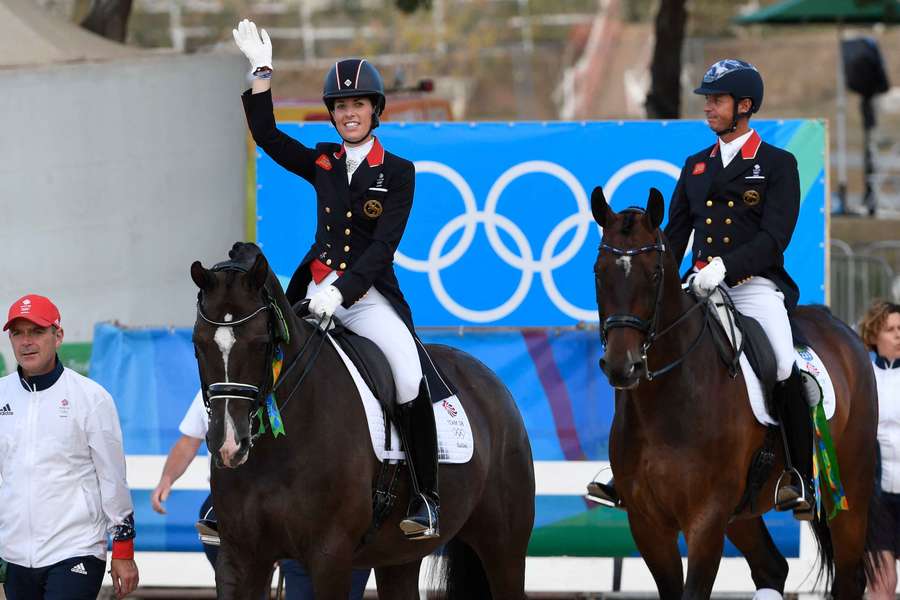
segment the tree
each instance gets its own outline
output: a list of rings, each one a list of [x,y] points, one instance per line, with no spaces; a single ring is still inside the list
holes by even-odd
[[[424,9],[429,9],[431,4],[431,0],[395,0],[395,4],[400,11],[407,13],[414,13],[420,6]]]
[[[128,22],[132,6],[132,0],[92,0],[88,14],[81,23],[82,27],[106,38],[117,42],[124,43],[126,38]]]
[[[675,119],[680,117],[680,105],[681,95],[680,78],[682,66],[681,57],[687,19],[686,0],[660,0],[655,26],[655,45],[651,65],[651,85],[646,98],[645,103],[648,118]]]

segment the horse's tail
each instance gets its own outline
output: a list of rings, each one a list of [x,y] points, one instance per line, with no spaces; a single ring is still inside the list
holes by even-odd
[[[458,538],[454,538],[447,543],[444,549],[443,559],[435,562],[433,570],[431,574],[432,586],[436,591],[428,595],[429,600],[488,600],[492,598],[487,577],[480,559],[472,548]]]
[[[857,574],[859,589],[865,589],[866,581],[871,581],[880,564],[881,558],[875,547],[876,531],[887,526],[885,508],[880,494],[874,494],[869,502],[863,559]],[[817,543],[819,568],[816,585],[824,579],[826,590],[831,590],[834,577],[834,557],[832,539],[826,515],[820,514],[810,523]]]
[[[884,530],[892,525],[890,518],[883,501],[883,496],[875,491],[869,503],[864,559],[862,576],[868,581],[872,581],[876,572],[881,569],[882,555],[876,546],[877,532]]]
[[[830,591],[834,577],[834,551],[832,539],[827,517],[824,510],[817,512],[816,516],[810,523],[817,545],[818,562],[819,568],[815,584],[817,586],[824,578],[825,589]]]

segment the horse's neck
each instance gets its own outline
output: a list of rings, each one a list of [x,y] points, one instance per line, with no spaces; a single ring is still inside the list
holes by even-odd
[[[682,362],[671,370],[652,381],[644,381],[634,392],[642,396],[666,396],[666,405],[673,406],[678,405],[690,412],[696,411],[697,403],[693,400],[704,391],[695,388],[696,374],[722,366],[715,353],[711,338],[705,330],[704,308],[696,308],[693,312],[655,341],[648,352],[648,361],[650,370],[659,370],[682,358]],[[657,328],[657,332],[662,332],[672,325],[695,306],[689,296],[683,293],[679,285],[677,289],[672,285],[666,290]]]

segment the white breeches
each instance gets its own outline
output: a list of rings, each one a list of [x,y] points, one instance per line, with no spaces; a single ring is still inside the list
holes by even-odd
[[[407,327],[385,297],[372,286],[363,297],[349,308],[338,306],[334,314],[349,330],[374,342],[386,356],[395,381],[398,403],[404,404],[413,400],[418,396],[420,383],[423,375],[415,340]],[[312,280],[307,289],[306,298],[310,298],[318,289],[332,284],[339,276],[333,271],[318,285]]]
[[[765,332],[773,348],[777,366],[777,380],[782,381],[789,377],[795,360],[791,330],[786,308],[784,304],[784,295],[771,280],[763,277],[754,277],[748,281],[732,288],[725,286],[739,312],[757,320]]]

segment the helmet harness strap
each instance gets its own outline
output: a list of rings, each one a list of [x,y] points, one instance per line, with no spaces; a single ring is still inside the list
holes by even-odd
[[[743,118],[749,118],[752,114],[752,104],[753,100],[751,98],[751,108],[748,112],[738,113],[738,107],[740,102],[743,98],[739,99],[732,94],[728,94],[733,98],[734,102],[732,113],[732,121],[730,126],[723,130],[715,131],[716,135],[720,137],[731,133],[737,130],[738,119]]]

